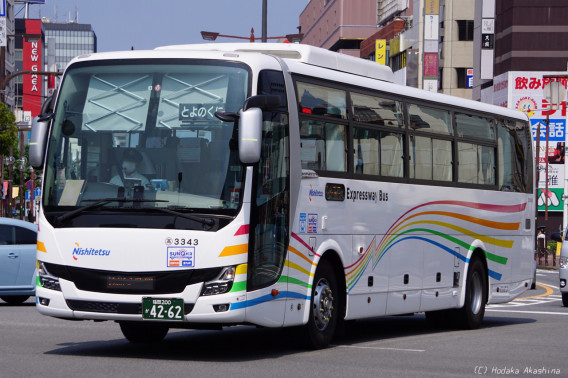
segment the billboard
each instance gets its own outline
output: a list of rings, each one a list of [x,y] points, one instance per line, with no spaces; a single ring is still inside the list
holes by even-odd
[[[26,19],[25,24],[27,38],[24,38],[23,45],[23,71],[42,71],[42,54],[41,31],[42,25],[41,20]],[[23,107],[24,111],[31,111],[32,118],[40,114],[42,102],[42,79],[39,74],[23,75]]]
[[[551,81],[558,81],[566,91],[568,87],[568,80],[565,72],[548,72],[510,71],[494,78],[494,104],[522,111],[529,117],[532,131],[533,143],[535,154],[538,149],[540,170],[539,179],[539,190],[538,207],[539,211],[544,211],[547,202],[549,211],[562,211],[564,206],[562,196],[564,192],[564,157],[566,133],[566,100],[556,105],[556,109],[551,109],[550,105],[544,95],[544,87]],[[548,193],[545,189],[546,185],[546,172],[545,167],[548,160]],[[539,146],[536,145],[537,134],[539,134]],[[545,146],[548,135],[548,150]],[[548,76],[559,76],[556,80]]]

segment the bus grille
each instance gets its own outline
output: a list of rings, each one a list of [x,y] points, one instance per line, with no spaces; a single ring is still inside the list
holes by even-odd
[[[69,308],[75,311],[93,312],[100,313],[129,314],[142,314],[142,307],[141,303],[128,303],[106,302],[85,301],[77,300],[65,300]],[[187,315],[193,310],[194,304],[186,304],[184,306],[184,314]]]
[[[123,272],[99,270],[73,267],[49,263],[45,263],[46,269],[54,276],[73,282],[79,290],[102,293],[123,294],[147,294],[147,295],[180,293],[184,291],[186,286],[205,282],[213,280],[218,277],[221,272],[222,268],[213,268],[186,270],[143,272]],[[126,282],[123,286],[117,283]]]

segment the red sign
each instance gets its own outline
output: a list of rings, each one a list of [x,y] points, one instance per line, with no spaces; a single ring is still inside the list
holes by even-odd
[[[436,78],[438,75],[438,53],[424,53],[424,77],[427,78]]]
[[[23,71],[42,71],[42,61],[41,56],[42,52],[41,37],[41,30],[42,24],[41,20],[25,20],[26,34],[28,37],[24,38],[23,47]],[[23,111],[31,111],[32,118],[40,114],[42,102],[42,80],[39,74],[23,75]]]

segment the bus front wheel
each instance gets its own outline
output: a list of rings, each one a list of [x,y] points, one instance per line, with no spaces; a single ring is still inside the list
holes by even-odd
[[[334,271],[329,261],[323,259],[317,268],[312,289],[310,314],[308,322],[305,327],[306,336],[308,347],[315,349],[319,349],[327,347],[330,343],[337,326],[339,310],[339,293],[337,281]]]
[[[562,302],[564,307],[568,307],[568,293],[564,293],[563,291],[562,296]]]
[[[125,338],[132,343],[156,343],[162,341],[168,332],[169,328],[166,326],[159,324],[152,324],[145,322],[134,322],[122,321],[124,322],[119,322],[121,330]]]
[[[467,275],[466,285],[465,302],[463,307],[459,309],[456,315],[457,327],[464,329],[474,329],[478,328],[483,320],[485,311],[485,306],[487,302],[487,276],[486,269],[481,259],[475,257],[471,259]]]

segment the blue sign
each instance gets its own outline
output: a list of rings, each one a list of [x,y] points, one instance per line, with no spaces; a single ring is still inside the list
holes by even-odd
[[[548,129],[549,127],[549,141],[563,142],[565,141],[566,119],[550,119]],[[546,119],[531,119],[531,126],[533,141],[536,141],[537,128],[540,123],[540,141],[542,142],[546,140]]]
[[[36,187],[34,190],[34,197],[36,198],[41,197],[41,189],[40,187]]]
[[[0,0],[0,17],[5,17],[6,15],[6,0]]]
[[[25,193],[25,200],[27,201],[31,200],[31,192],[30,190],[26,190]]]
[[[467,69],[466,72],[466,87],[469,88],[473,88],[473,69]]]

